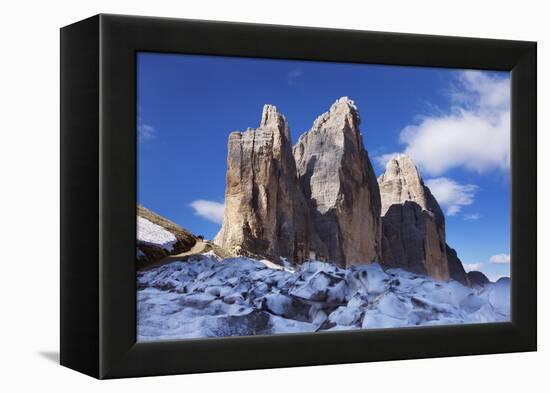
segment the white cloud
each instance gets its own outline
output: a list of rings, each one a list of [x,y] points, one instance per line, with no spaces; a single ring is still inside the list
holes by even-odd
[[[509,254],[501,253],[502,254],[497,254],[490,257],[490,262],[500,264],[509,264],[510,262],[510,256]]]
[[[217,224],[223,224],[224,204],[215,201],[203,200],[196,200],[190,203],[190,205],[195,211],[195,214]]]
[[[424,172],[433,176],[438,176],[453,168],[459,167],[480,173],[495,170],[509,171],[510,162],[510,77],[493,76],[481,71],[464,71],[459,74],[455,84],[448,91],[452,106],[448,112],[435,115],[418,117],[419,121],[404,128],[400,135],[400,142],[405,145],[404,153],[410,156]],[[377,162],[384,164],[394,153],[378,157]]]
[[[482,216],[478,213],[473,213],[471,214],[464,214],[463,218],[467,221],[476,221]]]
[[[149,125],[140,123],[137,127],[138,135],[138,139],[139,141],[143,141],[153,139],[156,137],[156,129],[153,127]]]
[[[464,269],[468,272],[473,271],[480,271],[481,267],[484,264],[480,263],[464,263],[463,265]]]
[[[287,81],[290,86],[292,86],[295,82],[298,79],[304,75],[303,71],[299,69],[295,69],[287,73]]]
[[[446,214],[450,216],[454,216],[460,211],[463,206],[471,205],[474,200],[474,194],[478,187],[472,184],[461,184],[447,177],[440,177],[426,180],[425,183],[434,195],[439,204],[446,210]]]

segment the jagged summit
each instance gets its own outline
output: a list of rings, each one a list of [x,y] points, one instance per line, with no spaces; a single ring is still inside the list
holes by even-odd
[[[400,154],[387,161],[385,172],[379,176],[378,181],[381,190],[382,212],[382,216],[386,213],[390,206],[394,204],[404,203],[406,201],[413,201],[417,203],[424,209],[428,210],[429,201],[428,200],[431,195],[424,184],[418,169],[410,157],[404,154]]]
[[[381,175],[382,177],[387,176],[396,176],[400,173],[402,169],[407,170],[415,171],[419,176],[419,171],[414,162],[407,154],[403,153],[398,153],[388,160],[385,167],[385,172]]]
[[[386,266],[393,267],[403,267],[408,270],[429,275],[439,279],[448,279],[450,276],[446,251],[444,217],[439,206],[424,183],[414,162],[407,155],[401,155],[388,160],[385,173],[378,178],[378,183],[380,188],[382,207],[381,211],[383,231],[383,259]]]
[[[360,120],[360,116],[357,107],[353,101],[347,97],[341,97],[332,104],[329,110],[316,118],[309,133],[314,133],[329,129],[333,130],[337,129],[341,132],[350,131],[357,133],[356,137],[360,136],[359,128]],[[300,139],[307,134],[305,132],[300,138]]]
[[[330,108],[330,112],[334,112],[341,108],[349,110],[351,112],[353,112],[358,115],[359,114],[358,109],[354,101],[348,97],[347,96],[343,96],[338,99],[332,104]]]
[[[262,111],[262,114],[259,128],[271,127],[272,126],[276,128],[284,131],[288,134],[289,129],[287,121],[285,117],[278,111],[276,106],[268,104],[265,104]]]
[[[224,219],[222,228],[215,238],[215,243],[233,254],[256,255],[277,260],[281,256],[297,262],[302,262],[308,257],[314,232],[310,229],[308,209],[297,180],[289,129],[286,119],[273,105],[264,105],[259,128],[240,132],[234,132],[229,135],[228,146]]]
[[[437,201],[425,184],[416,165],[410,157],[404,154],[400,154],[389,160],[386,165],[386,170],[378,179],[380,190],[382,206],[383,245],[384,263],[388,266],[400,267],[421,273],[426,273],[435,278],[444,279],[452,278],[465,284],[469,283],[467,277],[455,251],[446,244],[445,218]]]
[[[382,207],[381,212],[383,216],[391,205],[412,201],[416,203],[423,209],[432,213],[440,226],[444,227],[444,215],[437,201],[427,186],[426,187],[419,170],[412,159],[407,154],[399,154],[387,161],[385,172],[378,177],[378,183],[380,188]]]
[[[284,257],[294,262],[302,262],[309,259],[327,260],[340,265],[347,265],[379,261],[381,257],[380,203],[378,185],[359,130],[359,114],[353,101],[343,96],[314,122],[311,130],[302,135],[293,149],[290,143],[289,127],[286,120],[273,105],[264,105],[259,129],[233,133],[229,135],[224,220],[223,226],[215,240],[217,244],[236,253],[249,253],[270,257]]]
[[[315,120],[311,129],[300,137],[293,150],[296,163],[298,177],[303,192],[309,205],[313,222],[323,243],[327,245],[330,260],[343,265],[372,262],[381,258],[380,236],[380,203],[378,185],[359,128],[359,114],[353,101],[346,97],[342,97],[333,104],[330,109]]]

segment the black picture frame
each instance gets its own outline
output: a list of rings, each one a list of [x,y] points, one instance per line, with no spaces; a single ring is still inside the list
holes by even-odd
[[[313,365],[528,351],[537,349],[536,281],[537,260],[536,139],[536,42],[530,42],[340,30],[113,15],[104,14],[61,28],[61,364],[97,378],[108,378]],[[419,66],[504,70],[511,71],[511,273],[512,319],[510,323],[484,324],[224,338],[136,343],[135,227],[136,223],[136,55],[138,51]]]

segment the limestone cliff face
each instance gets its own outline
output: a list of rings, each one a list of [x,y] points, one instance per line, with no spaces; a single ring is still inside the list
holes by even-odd
[[[429,190],[424,184],[418,170],[410,158],[404,155],[400,155],[390,160],[387,164],[385,173],[378,178],[382,204],[382,212],[383,244],[382,248],[384,264],[389,267],[401,267],[414,272],[430,275],[434,278],[443,280],[451,278],[446,249],[444,216],[437,202]]]
[[[224,220],[222,228],[215,239],[215,243],[234,254],[250,254],[274,258],[284,257],[296,262],[301,262],[309,257],[310,245],[315,233],[310,221],[307,206],[298,183],[287,121],[274,106],[265,104],[259,128],[230,134],[228,144]]]
[[[387,164],[385,173],[378,178],[381,196],[383,236],[382,243],[384,263],[388,266],[404,268],[408,270],[429,275],[437,279],[453,279],[469,287],[470,281],[455,250],[446,243],[445,219],[442,211],[437,201],[423,181],[413,161],[405,155],[400,155],[390,160]]]
[[[326,251],[321,249],[319,244],[312,245],[318,259],[325,259],[344,266],[372,262],[381,258],[380,196],[376,178],[359,130],[360,118],[354,102],[344,96],[335,102],[328,111],[316,119],[311,129],[300,137],[293,150],[300,185],[309,207],[312,221],[321,241],[321,245],[326,245]]]
[[[425,186],[417,168],[412,159],[405,155],[400,155],[388,161],[385,172],[378,179],[380,190],[382,207],[381,212],[383,216],[392,204],[400,204],[406,201],[411,201],[415,202],[423,209],[430,211],[443,231],[445,230],[444,215],[438,203],[427,186]]]
[[[228,144],[224,223],[214,242],[233,255],[245,255],[268,258],[276,262],[282,257],[296,263],[311,259],[323,260],[343,266],[381,261],[386,267],[398,267],[443,280],[452,278],[469,286],[469,280],[455,251],[446,244],[444,216],[436,200],[424,183],[413,161],[403,155],[389,161],[385,172],[377,181],[359,129],[360,119],[357,108],[351,99],[344,97],[335,102],[328,111],[315,120],[311,129],[302,135],[293,148],[287,121],[274,106],[265,105],[259,128],[230,133]]]

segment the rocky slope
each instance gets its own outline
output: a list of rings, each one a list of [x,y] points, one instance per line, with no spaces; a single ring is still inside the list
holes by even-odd
[[[288,125],[285,118],[272,105],[264,105],[259,129],[230,133],[228,147],[224,219],[222,227],[214,242],[235,255],[257,255],[277,260],[282,257],[301,263],[307,259],[317,232],[312,227],[306,203],[297,181],[295,164],[292,154],[292,147]]]
[[[220,259],[212,253],[192,257],[186,262],[176,262],[139,272],[137,279],[137,335],[139,341],[154,340],[325,331],[431,325],[494,322],[510,321],[510,287],[508,279],[471,288],[452,280],[444,282],[398,269],[384,270],[376,263],[345,268],[339,268],[332,264],[314,261],[302,264],[293,269],[272,268],[264,261],[242,258]]]
[[[197,243],[198,238],[178,225],[138,204],[137,207],[137,247],[136,252],[137,262],[137,266],[141,267],[159,262],[171,254],[176,254],[188,251]]]
[[[372,262],[381,259],[380,198],[375,175],[359,129],[360,119],[357,108],[352,100],[344,97],[336,101],[327,112],[318,117],[310,130],[301,136],[293,149],[300,185],[308,203],[313,223],[323,244],[327,246],[328,254],[324,255],[316,249],[317,258],[331,261],[342,266]]]

